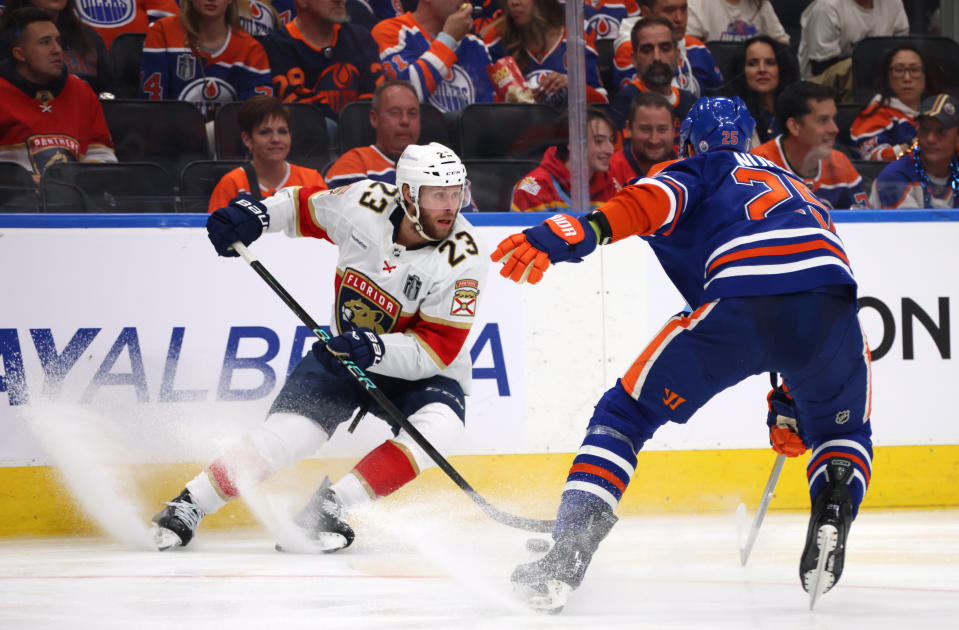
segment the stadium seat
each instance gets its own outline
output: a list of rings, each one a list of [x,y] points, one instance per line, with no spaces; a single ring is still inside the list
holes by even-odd
[[[32,173],[14,162],[0,162],[0,212],[10,213],[21,212],[37,212],[40,208],[40,199],[37,193],[32,177]]]
[[[790,37],[790,47],[793,52],[797,53],[801,38],[801,30],[800,19],[802,13],[813,0],[772,0],[772,4],[776,14],[780,21],[784,29]]]
[[[139,97],[140,91],[140,65],[145,34],[141,33],[122,33],[116,37],[110,47],[109,54],[113,66],[115,87],[113,92],[118,99],[134,99]]]
[[[205,160],[188,163],[180,173],[180,209],[185,212],[207,212],[211,194],[224,175],[245,163],[241,161],[224,161]]]
[[[115,147],[117,158],[122,162],[152,162],[161,166],[174,178],[186,163],[210,158],[203,116],[196,107],[189,103],[180,101],[157,101],[133,99],[102,101],[105,116]]]
[[[320,170],[330,161],[332,147],[328,133],[326,119],[321,110],[311,105],[302,103],[289,103],[292,119],[292,142],[288,161],[303,166]],[[216,159],[221,160],[244,160],[248,158],[248,152],[241,139],[237,115],[241,102],[232,102],[221,107],[217,113],[215,121],[215,131]]]
[[[717,41],[707,41],[705,44],[713,56],[717,66],[725,81],[731,79],[730,70],[732,61],[737,54],[742,48],[742,42],[726,41]]]
[[[883,169],[891,163],[880,161],[852,160],[852,163],[863,179],[863,186],[867,195],[871,194],[872,185],[876,178]]]
[[[557,144],[557,130],[554,123],[558,115],[557,111],[545,104],[482,103],[468,105],[463,111],[460,124],[460,140],[461,156],[465,159],[539,159],[549,145]]]
[[[851,104],[837,104],[837,113],[835,121],[839,131],[836,141],[838,145],[836,148],[850,155],[855,155],[850,138],[850,130],[853,122],[865,105],[857,103]]]
[[[852,52],[852,66],[854,82],[854,97],[857,102],[867,102],[874,96],[876,79],[882,59],[888,50],[902,43],[911,42],[926,56],[929,66],[926,70],[927,86],[930,82],[930,77],[936,77],[942,90],[959,86],[959,43],[949,37],[917,36],[909,37],[877,37],[867,38],[857,43]]]
[[[369,122],[370,101],[358,101],[349,104],[340,112],[337,133],[337,147],[340,155],[355,147],[366,146],[376,143],[375,131]],[[451,146],[446,120],[442,112],[430,103],[421,104],[421,133],[417,144],[426,144],[433,141],[439,142],[447,146]]]
[[[512,188],[521,178],[538,166],[538,161],[534,160],[512,159],[494,160],[486,159],[465,159],[464,163],[471,186],[472,199],[478,210],[483,211],[509,211]]]
[[[157,164],[146,162],[111,163],[73,162],[60,162],[48,166],[43,175],[41,189],[44,212],[125,212],[129,213],[150,212],[175,212],[176,206],[175,183],[165,170]]]

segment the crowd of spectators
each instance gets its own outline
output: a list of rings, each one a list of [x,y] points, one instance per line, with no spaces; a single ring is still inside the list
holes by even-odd
[[[278,187],[298,183],[339,186],[366,177],[392,183],[398,153],[421,138],[421,107],[431,106],[444,115],[449,143],[457,146],[461,113],[472,105],[518,100],[552,106],[559,117],[569,102],[565,9],[559,0],[39,0],[0,0],[0,89],[5,105],[0,121],[0,161],[18,163],[40,187],[47,163],[117,160],[99,99],[112,99],[121,78],[113,71],[110,44],[127,33],[141,34],[139,98],[191,102],[206,119],[211,148],[218,113],[226,103],[241,102],[239,133],[250,163],[226,174],[211,198],[211,208],[233,194],[268,195]],[[948,94],[959,82],[945,67],[959,68],[955,41],[908,38],[915,4],[931,5],[923,0],[804,0],[781,21],[776,9],[784,4],[766,0],[593,0],[584,3],[586,93],[576,100],[589,102],[586,147],[592,203],[647,173],[655,163],[677,156],[679,125],[700,95],[740,96],[757,122],[752,150],[797,174],[824,203],[836,208],[951,206],[957,182],[956,100]],[[505,149],[500,159],[542,160],[534,172],[517,165],[511,210],[556,209],[568,198],[568,138],[558,132],[537,150],[516,156]],[[307,104],[323,114],[331,142],[329,163],[307,167],[288,161],[293,132],[289,103]],[[370,145],[337,149],[339,116],[347,104],[370,100],[368,124],[376,140]],[[857,46],[880,37],[897,37],[868,63],[854,62]],[[504,94],[496,83],[496,69],[517,68],[518,90]],[[856,89],[874,75],[872,96]],[[532,191],[554,191],[538,200]]]

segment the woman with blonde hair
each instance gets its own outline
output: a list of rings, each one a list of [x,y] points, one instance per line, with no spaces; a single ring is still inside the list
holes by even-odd
[[[239,28],[237,0],[182,0],[179,15],[160,19],[151,26],[146,35],[141,63],[141,98],[156,100],[180,100],[194,103],[210,121],[218,108],[226,102],[243,101],[255,95],[272,95],[272,80],[267,56],[262,46],[250,35]]]

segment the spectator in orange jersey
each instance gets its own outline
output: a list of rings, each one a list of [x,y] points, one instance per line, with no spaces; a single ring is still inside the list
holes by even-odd
[[[107,47],[111,46],[114,39],[119,35],[125,33],[145,33],[151,24],[160,18],[178,15],[178,0],[126,0],[122,2],[115,0],[84,0],[76,5],[79,18],[98,32]]]
[[[783,134],[755,148],[752,153],[763,157],[798,176],[821,202],[835,209],[868,208],[868,200],[861,177],[847,157],[833,148],[839,130],[835,122],[836,108],[833,90],[827,86],[805,81],[798,81],[787,87],[777,99],[776,115],[783,121]]]
[[[229,204],[230,200],[241,195],[248,195],[256,199],[269,197],[282,188],[292,186],[310,186],[326,189],[327,185],[321,174],[314,170],[286,162],[291,146],[291,115],[288,108],[273,96],[255,96],[243,103],[237,112],[242,141],[251,154],[250,163],[227,173],[218,183],[211,196],[208,211],[212,212]]]
[[[693,93],[697,97],[718,91],[722,86],[723,78],[711,53],[702,41],[686,33],[688,18],[688,0],[639,0],[642,17],[651,17],[655,16],[667,18],[671,22],[678,37],[679,58],[676,74],[673,80],[673,85]],[[620,86],[630,81],[635,75],[631,37],[632,28],[640,17],[629,17],[622,22],[614,44],[613,79],[615,85]]]
[[[678,38],[674,27],[668,18],[654,16],[639,20],[634,26],[631,32],[631,39],[633,47],[633,63],[636,70],[636,76],[626,84],[622,86],[610,104],[609,111],[617,131],[624,130],[630,103],[637,94],[643,92],[654,92],[662,95],[669,100],[673,110],[674,136],[678,140],[679,128],[696,98],[691,92],[677,88],[672,84],[679,58]]]
[[[416,91],[410,82],[399,80],[389,80],[377,86],[373,96],[369,120],[376,133],[376,140],[373,145],[351,148],[327,169],[327,183],[334,188],[365,179],[395,184],[396,172],[396,161],[408,145],[416,143],[420,134],[420,105]]]
[[[672,109],[668,100],[660,94],[649,92],[637,94],[630,105],[630,113],[627,123],[628,137],[624,139],[624,146],[622,150],[614,153],[610,160],[610,173],[619,188],[624,187],[637,177],[646,176],[652,166],[675,157],[673,150],[674,135],[672,120]]]
[[[55,16],[57,28],[60,34],[64,61],[67,71],[86,81],[97,94],[113,91],[113,69],[106,46],[98,33],[80,20],[76,10],[76,0],[9,0],[6,5],[5,12],[0,18],[0,59],[9,58],[9,32],[6,31],[7,16],[20,7],[35,6],[49,11]]]
[[[926,62],[916,46],[906,42],[889,51],[883,58],[877,78],[877,93],[866,108],[854,120],[850,132],[851,141],[862,160],[894,161],[909,149],[916,136],[916,119],[923,94],[937,91],[935,77],[926,75]]]
[[[335,121],[345,105],[357,100],[370,98],[382,75],[376,44],[367,28],[349,23],[344,0],[295,0],[296,16],[285,28],[274,31],[260,40],[267,52],[272,73],[275,96],[286,102],[310,103],[321,109],[328,120]]]
[[[550,211],[572,207],[568,144],[551,147],[547,150],[538,167],[521,179],[513,189],[511,207],[512,211],[530,212],[535,211]],[[615,131],[608,115],[595,108],[587,107],[586,159],[588,172],[590,207],[595,209],[618,192],[619,188],[610,173],[610,160],[614,150]],[[564,114],[557,119],[556,127],[559,134],[568,128],[568,122]]]

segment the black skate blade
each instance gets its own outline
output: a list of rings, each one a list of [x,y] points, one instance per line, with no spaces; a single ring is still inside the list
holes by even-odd
[[[150,531],[151,536],[158,551],[168,551],[183,547],[181,538],[172,530],[154,524]]]
[[[831,566],[830,560],[838,545],[838,530],[834,525],[824,524],[818,528],[816,543],[818,549],[817,566],[805,574],[803,584],[809,595],[809,609],[813,610],[820,596],[829,591],[835,583],[835,574],[830,570]]]
[[[343,535],[332,532],[319,532],[315,537],[311,536],[310,538],[303,537],[298,540],[288,540],[282,543],[275,543],[275,550],[279,552],[299,554],[309,554],[332,553],[347,546],[347,539]]]

